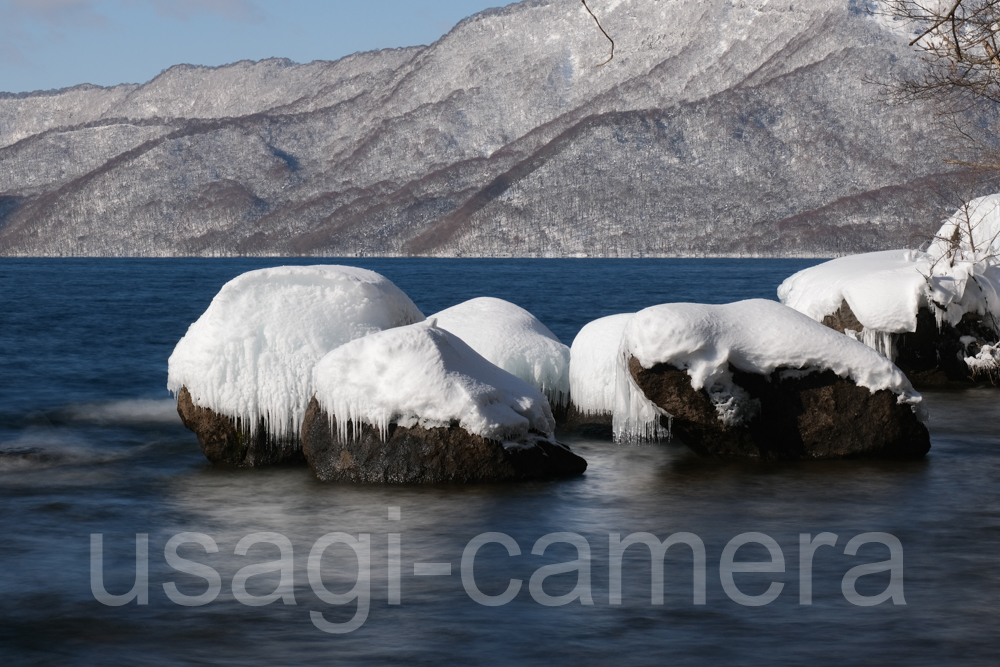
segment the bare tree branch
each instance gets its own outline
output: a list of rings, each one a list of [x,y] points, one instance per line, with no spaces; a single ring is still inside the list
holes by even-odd
[[[937,21],[925,30],[917,37],[908,44],[912,46],[945,23],[954,18],[956,11],[963,0],[956,0],[955,4],[947,14],[947,15]]]
[[[943,162],[950,164],[976,169],[981,169],[1000,170],[1000,164],[990,163],[978,163],[955,160],[949,160],[947,159]]]
[[[581,0],[588,13],[593,17],[598,26],[601,31],[611,44],[611,55],[607,60],[595,66],[598,67],[605,65],[613,59],[615,46],[613,39],[608,34],[601,25],[596,15],[591,10],[587,4],[586,0]]]
[[[891,83],[882,82],[890,100],[899,103],[919,101],[929,103],[941,124],[935,131],[948,133],[948,139],[953,140],[957,159],[946,161],[950,164],[982,170],[1000,171],[1000,51],[998,44],[1000,29],[1000,0],[883,0],[875,13],[888,17],[917,36],[908,42],[922,55],[923,67]]]

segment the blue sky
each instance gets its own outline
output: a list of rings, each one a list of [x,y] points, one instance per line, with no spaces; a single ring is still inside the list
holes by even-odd
[[[0,91],[18,92],[59,88],[85,83],[108,85],[148,81],[164,69],[178,63],[218,65],[245,59],[258,60],[270,57],[286,57],[301,63],[319,59],[333,60],[356,51],[432,43],[463,18],[488,7],[509,4],[504,0],[0,0]]]

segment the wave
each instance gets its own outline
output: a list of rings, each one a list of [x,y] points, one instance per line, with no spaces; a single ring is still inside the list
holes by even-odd
[[[106,402],[94,402],[71,404],[64,409],[63,416],[69,420],[96,423],[104,425],[123,424],[181,424],[174,399],[131,399]]]
[[[128,452],[114,452],[84,444],[73,438],[68,438],[52,433],[32,433],[12,441],[0,443],[0,472],[15,472],[70,465],[76,466],[105,463],[120,459]]]

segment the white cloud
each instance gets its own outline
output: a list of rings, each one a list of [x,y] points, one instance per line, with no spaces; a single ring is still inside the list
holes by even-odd
[[[112,27],[116,5],[148,6],[159,16],[171,19],[186,21],[205,15],[214,15],[233,22],[262,22],[266,16],[254,0],[0,0],[0,63],[21,66],[31,66],[31,53],[40,47],[38,36],[39,28],[43,33],[45,42],[54,43],[67,41],[67,33],[85,30],[101,30]]]
[[[22,67],[33,67],[30,51],[37,47],[38,38],[29,33],[29,26],[42,29],[50,43],[65,41],[67,30],[103,28],[110,24],[109,19],[97,9],[98,0],[0,0],[0,63]]]
[[[114,7],[112,3],[95,0],[0,0],[0,24],[8,27],[20,25],[27,21],[35,22],[57,27],[103,27],[109,25],[111,19],[103,12]],[[150,6],[160,16],[187,20],[203,14],[213,14],[232,21],[253,22],[263,20],[264,14],[253,0],[121,0],[124,4]]]
[[[27,20],[60,27],[72,25],[94,27],[107,25],[109,19],[96,9],[97,0],[0,0],[0,19],[7,25],[18,25]]]
[[[233,21],[248,22],[258,22],[264,20],[264,14],[253,0],[138,0],[149,3],[159,15],[183,20],[187,20],[200,14],[214,14]]]

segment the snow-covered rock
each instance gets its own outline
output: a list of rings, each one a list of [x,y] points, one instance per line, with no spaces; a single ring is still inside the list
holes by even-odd
[[[1000,376],[1000,344],[990,344],[980,345],[974,341],[962,341],[970,352],[970,356],[966,356],[963,360],[970,370],[974,378],[988,379],[995,385]]]
[[[315,397],[303,425],[303,452],[319,479],[331,481],[398,482],[481,481],[582,473],[587,464],[552,438],[555,425],[548,402],[538,389],[489,362],[453,333],[439,327],[432,316],[427,322],[390,330],[357,339],[328,353],[314,368]]]
[[[1000,194],[994,194],[971,200],[956,211],[942,226],[935,236],[927,251],[932,256],[941,257],[958,252],[957,259],[968,261],[984,260],[1000,251]]]
[[[238,432],[252,436],[250,440],[271,439],[270,444],[259,442],[260,447],[281,445],[294,451],[299,429],[313,391],[313,366],[329,351],[349,341],[382,330],[422,321],[423,316],[410,299],[389,280],[372,271],[344,266],[287,266],[247,272],[224,285],[203,315],[190,328],[176,346],[168,361],[168,389],[179,395],[183,388],[189,394],[192,407],[207,409],[234,422],[234,431],[225,438],[235,438],[234,445],[241,441]]]
[[[751,300],[726,305],[668,304],[640,310],[626,325],[623,333],[615,412],[615,433],[620,439],[645,438],[657,433],[667,418],[684,443],[704,454],[750,458],[820,458],[846,456],[922,456],[929,447],[921,400],[899,368],[870,348],[840,334],[783,305],[768,300]]]
[[[328,353],[315,365],[313,381],[316,399],[321,407],[337,418],[340,437],[347,437],[348,424],[368,423],[385,435],[390,423],[430,427],[447,426],[455,422],[470,432],[487,438],[505,441],[522,439],[532,430],[551,436],[555,425],[547,400],[537,389],[491,363],[454,334],[441,328],[432,317],[424,323],[390,330],[352,341]]]
[[[463,302],[432,315],[439,327],[456,335],[487,360],[542,391],[554,407],[563,406],[568,399],[570,388],[570,349],[564,344],[543,324],[528,311],[508,301],[490,297],[480,297]]]
[[[926,281],[921,272],[929,270],[930,260],[926,253],[914,250],[890,250],[880,252],[842,257],[803,270],[786,279],[778,288],[778,296],[782,303],[819,321],[838,310],[845,301],[851,306],[852,311],[866,329],[890,333],[899,333],[915,330],[918,307],[927,305]]]
[[[939,324],[955,326],[968,314],[981,315],[1000,312],[998,293],[1000,273],[992,263],[957,257],[954,261],[917,250],[892,250],[838,258],[799,272],[786,279],[778,289],[778,296],[784,304],[819,321],[833,314],[846,303],[866,333],[864,337],[874,347],[887,350],[892,346],[886,335],[917,331],[918,310],[925,308],[930,310]]]
[[[916,380],[929,381],[941,375],[953,381],[968,378],[971,367],[963,359],[988,342],[995,342],[1000,314],[1000,264],[996,256],[1000,247],[1000,194],[973,200],[945,221],[926,251],[894,250],[843,257],[803,270],[784,280],[777,293],[784,304],[867,344],[894,361]]]

